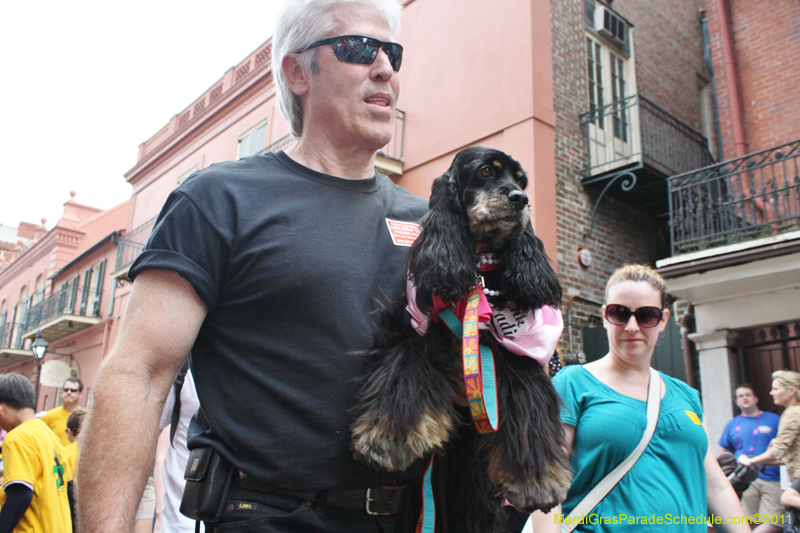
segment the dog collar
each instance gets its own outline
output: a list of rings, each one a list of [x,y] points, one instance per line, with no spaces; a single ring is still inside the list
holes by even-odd
[[[479,271],[481,273],[491,271],[500,268],[501,262],[500,258],[493,253],[489,252],[480,254],[480,261],[478,265]],[[498,296],[502,293],[496,290],[488,289],[482,275],[479,274],[477,282],[479,282],[483,288],[483,293],[488,296]]]

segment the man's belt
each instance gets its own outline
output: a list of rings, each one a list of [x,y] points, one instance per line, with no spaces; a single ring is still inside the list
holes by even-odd
[[[323,504],[339,508],[364,511],[370,515],[389,515],[396,514],[406,511],[409,507],[410,497],[413,489],[412,485],[406,485],[394,487],[390,486],[362,489],[335,489],[300,491],[285,490],[265,484],[237,470],[238,475],[234,475],[233,484],[240,487],[305,500],[313,501],[318,504]]]

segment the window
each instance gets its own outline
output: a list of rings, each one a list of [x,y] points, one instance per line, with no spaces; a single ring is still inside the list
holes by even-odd
[[[43,275],[39,275],[36,281],[36,289],[32,298],[31,307],[41,302],[44,298],[45,287],[44,284]]]
[[[180,176],[178,177],[177,181],[177,185],[179,185],[182,183],[189,177],[197,171],[199,167],[196,164],[195,166],[191,168],[191,169]]]
[[[602,54],[602,47],[598,42],[587,36],[587,46],[589,85],[590,111],[594,112],[604,107],[603,91]],[[599,128],[603,129],[603,121],[601,120],[595,122]],[[603,111],[598,111],[599,115]]]
[[[629,158],[638,152],[638,102],[636,98],[635,78],[632,61],[626,54],[626,50],[632,50],[630,40],[626,46],[611,43],[592,31],[586,31],[587,68],[589,97],[589,112],[583,123],[588,129],[590,164],[593,173],[604,172],[631,162]]]
[[[608,46],[591,36],[587,36],[587,64],[589,87],[589,111],[597,111],[597,116],[601,118],[605,115],[614,114],[614,133],[619,139],[626,140],[624,131],[628,123],[619,110],[623,108],[623,101],[632,94],[628,83],[629,75],[628,59],[614,51]],[[604,124],[598,122],[597,126],[604,129]],[[613,109],[604,107],[613,105]]]
[[[267,122],[264,121],[238,138],[237,160],[238,159],[259,153],[261,151],[265,148]]]
[[[609,53],[611,68],[611,78],[612,100],[615,104],[615,111],[613,116],[614,128],[614,133],[616,137],[624,142],[628,142],[628,127],[627,114],[624,109],[624,104],[620,103],[626,98],[625,85],[625,64],[623,59],[612,52]]]
[[[17,348],[21,347],[21,337],[25,325],[27,314],[30,304],[30,299],[27,295],[27,286],[24,286],[20,292],[20,298],[14,309],[14,315],[12,327],[13,328],[11,344],[10,348]]]
[[[85,271],[84,278],[84,284],[81,301],[80,314],[86,316],[99,316],[101,298],[106,259],[103,259]]]

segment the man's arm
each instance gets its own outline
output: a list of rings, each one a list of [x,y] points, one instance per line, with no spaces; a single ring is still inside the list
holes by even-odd
[[[780,500],[780,504],[786,506],[793,507],[796,509],[800,508],[800,492],[791,487],[784,491],[781,495]]]
[[[167,395],[177,372],[190,351],[208,309],[188,281],[172,271],[148,270],[138,275],[133,286],[126,312],[115,344],[98,369],[94,382],[94,397],[81,433],[80,482],[78,489],[78,523],[82,533],[126,533],[132,530],[135,513],[154,463],[159,421]]]
[[[33,490],[23,483],[10,483],[5,488],[6,496],[6,500],[0,511],[0,533],[12,533],[28,508],[32,500]]]
[[[704,461],[704,468],[706,476],[706,488],[708,509],[715,519],[714,530],[731,533],[750,533],[750,526],[746,523],[741,523],[744,513],[739,500],[732,486],[725,476],[712,452],[710,438],[709,445]],[[727,523],[730,516],[733,523]]]
[[[76,519],[75,495],[75,484],[73,480],[70,480],[67,484],[67,491],[69,506],[71,521],[72,528],[73,532],[77,532]]]

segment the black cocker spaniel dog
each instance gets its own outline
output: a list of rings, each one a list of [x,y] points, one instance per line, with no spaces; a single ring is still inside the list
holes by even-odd
[[[356,457],[383,470],[404,471],[416,460],[447,448],[448,441],[466,427],[454,400],[465,396],[462,360],[462,342],[438,315],[445,308],[463,312],[465,297],[480,290],[491,308],[480,329],[480,344],[491,349],[495,366],[497,415],[496,429],[479,435],[475,429],[467,428],[474,436],[470,454],[463,467],[473,472],[465,476],[476,501],[465,503],[467,531],[487,531],[502,528],[503,498],[523,511],[548,510],[564,500],[570,482],[569,465],[559,413],[559,399],[544,368],[561,332],[560,312],[561,288],[540,241],[532,229],[526,188],[528,179],[517,160],[498,150],[472,146],[459,152],[448,171],[433,182],[428,213],[421,220],[421,233],[406,256],[410,290],[385,308],[381,314],[379,330],[365,355],[369,368],[359,396],[352,433]],[[548,326],[542,315],[557,316],[557,328]]]

